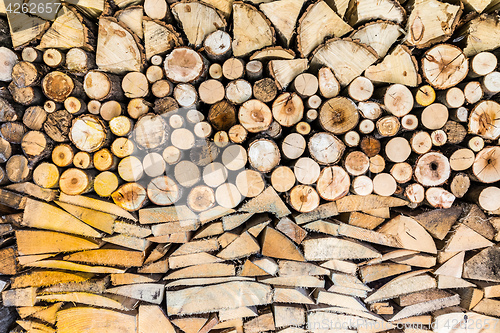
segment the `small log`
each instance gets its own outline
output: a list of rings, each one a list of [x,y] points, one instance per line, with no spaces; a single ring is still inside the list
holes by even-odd
[[[231,103],[236,104],[241,104],[249,100],[252,96],[252,85],[248,81],[241,79],[229,82],[226,87],[226,94],[225,92],[226,97]]]
[[[8,87],[9,92],[15,102],[23,105],[28,106],[42,103],[43,95],[40,89],[36,87],[30,87],[20,88],[12,82],[11,82]]]
[[[27,158],[22,155],[12,155],[8,160],[5,166],[5,169],[7,177],[11,182],[16,183],[28,181],[32,178],[32,168]]]
[[[93,188],[93,180],[94,176],[93,172],[85,170],[74,168],[69,168],[62,173],[59,182],[59,186],[61,191],[66,194],[73,195],[77,195],[90,192]]]
[[[422,112],[421,117],[421,123],[426,129],[434,130],[442,128],[446,123],[449,117],[449,113],[448,109],[445,105],[438,103],[433,103],[425,108]]]
[[[296,124],[301,120],[303,116],[304,108],[301,98],[297,94],[293,93],[283,93],[276,98],[273,103],[272,110],[272,114],[274,118],[279,124],[283,126],[288,127],[292,126]]]
[[[341,157],[344,151],[345,147],[343,143],[335,136],[329,133],[325,132],[320,132],[313,135],[309,140],[308,144],[308,148],[312,158],[316,160],[319,164],[326,165],[332,164],[338,161]]]
[[[450,190],[455,197],[458,198],[462,198],[468,191],[471,184],[471,182],[469,176],[463,173],[457,173],[453,178],[450,184]]]
[[[321,94],[324,98],[331,98],[335,97],[339,94],[340,90],[340,84],[334,75],[331,69],[326,67],[322,67],[318,72],[318,87]]]
[[[388,173],[378,173],[373,179],[373,192],[381,196],[389,196],[393,195],[396,191],[397,189],[397,185],[396,181],[392,175]]]
[[[88,72],[96,67],[94,54],[86,51],[80,48],[74,48],[70,49],[66,54],[66,66],[71,73],[77,76],[85,76]]]
[[[248,152],[248,159],[250,163],[254,168],[263,173],[268,173],[278,165],[280,161],[280,152],[278,146],[273,141],[266,139],[258,139],[253,142],[249,145]]]
[[[253,60],[248,62],[245,66],[245,70],[247,79],[251,81],[255,81],[261,79],[263,75],[264,67],[263,63],[261,61],[257,60]]]
[[[125,97],[132,99],[135,98],[142,98],[146,97],[149,93],[149,86],[148,81],[146,77],[143,73],[137,72],[128,72],[123,78],[121,83],[121,87],[124,92]]]
[[[313,187],[306,185],[297,185],[290,190],[289,198],[289,202],[292,207],[297,211],[302,212],[300,213],[311,212],[319,206],[320,198],[317,191]]]
[[[192,188],[189,193],[187,197],[187,204],[189,208],[196,212],[200,212],[205,211],[213,207],[215,203],[215,195],[214,190],[207,186],[201,185]]]
[[[85,76],[83,85],[86,95],[91,99],[101,101],[113,99],[114,100],[119,100],[123,99],[123,92],[121,88],[121,81],[119,77],[115,75],[97,71],[89,71]]]
[[[266,130],[270,126],[272,119],[272,113],[270,109],[267,105],[260,101],[255,99],[253,99],[243,103],[239,110],[238,117],[241,124],[248,132],[255,133],[260,132]]]
[[[295,162],[294,169],[295,178],[299,183],[308,185],[312,184],[316,182],[320,174],[320,167],[318,163],[312,159],[307,157],[302,157]]]
[[[277,87],[273,79],[269,78],[264,78],[254,83],[253,88],[253,94],[255,98],[265,103],[270,102],[274,100],[277,94]]]
[[[181,83],[177,85],[174,89],[173,96],[181,108],[182,107],[195,107],[198,103],[198,95],[196,89],[193,85]]]
[[[143,207],[147,200],[147,194],[145,189],[140,184],[132,182],[133,183],[128,183],[121,186],[111,195],[111,197],[116,205],[121,208],[125,209],[127,211],[136,211]]]
[[[290,190],[294,186],[296,181],[294,173],[289,167],[283,166],[278,166],[271,174],[271,184],[274,189],[278,192],[286,192]]]
[[[140,180],[144,174],[144,170],[142,162],[135,156],[127,156],[120,161],[118,165],[118,173],[122,179],[128,182],[134,182]]]
[[[466,76],[468,72],[468,60],[462,52],[462,50],[455,46],[447,44],[439,44],[426,51],[422,59],[422,68],[423,76],[430,85],[438,89],[447,89],[461,82]]]
[[[449,160],[445,156],[440,153],[434,152],[429,152],[419,157],[416,163],[415,172],[414,170],[415,179],[420,183],[425,186],[438,186],[443,184],[450,176],[450,167]]]
[[[480,181],[484,183],[492,183],[500,180],[500,175],[497,170],[498,164],[498,160],[496,156],[499,148],[495,146],[494,147],[486,147],[477,154],[474,162],[472,166],[472,171],[474,176]]]
[[[176,83],[187,83],[201,80],[205,76],[208,69],[204,59],[198,52],[186,47],[177,47],[165,57],[164,67],[166,78]]]
[[[396,116],[386,116],[377,120],[376,125],[377,131],[380,136],[385,137],[390,137],[394,136],[399,132],[401,125],[400,121],[399,120]]]
[[[322,128],[334,134],[342,134],[354,128],[357,124],[359,120],[359,115],[356,109],[354,102],[344,97],[338,97],[326,101],[322,106],[319,112],[319,121]]]
[[[163,118],[153,114],[149,113],[140,117],[137,122],[134,129],[133,134],[133,138],[139,149],[154,149],[161,146],[165,144],[168,138],[168,126]]]
[[[405,138],[401,137],[396,137],[389,140],[386,145],[385,150],[385,154],[390,161],[397,163],[403,162],[407,160],[411,153],[411,147],[409,143]]]
[[[418,107],[424,107],[428,106],[433,103],[434,103],[436,97],[436,93],[433,87],[429,85],[422,85],[417,89],[413,90],[413,94],[415,99],[415,106]]]
[[[348,193],[350,185],[350,180],[349,176],[346,171],[342,168],[337,166],[331,166],[323,169],[320,174],[318,179],[316,188],[319,194],[322,198],[326,200],[333,201],[340,199]]]
[[[100,173],[95,177],[94,181],[93,188],[97,195],[104,197],[110,197],[113,192],[117,190],[117,189],[121,183],[118,177],[115,173],[109,171],[105,171]]]
[[[43,132],[37,131],[28,131],[23,137],[21,144],[22,151],[29,160],[32,165],[43,159],[50,156],[53,146],[53,142]]]
[[[208,34],[203,42],[204,51],[209,59],[215,61],[220,61],[224,60],[230,56],[232,51],[231,45],[232,39],[230,35],[226,32],[222,30],[217,30],[209,34]]]

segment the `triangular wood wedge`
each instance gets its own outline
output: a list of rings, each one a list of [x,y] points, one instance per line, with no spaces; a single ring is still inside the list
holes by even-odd
[[[56,190],[43,188],[37,185],[30,182],[26,182],[22,183],[16,183],[5,186],[3,189],[9,190],[24,194],[29,195],[38,199],[50,202],[55,200],[58,195],[58,193]]]
[[[473,279],[485,281],[500,282],[500,273],[496,266],[498,262],[498,258],[500,257],[500,249],[496,246],[492,247],[489,247],[483,250],[465,262],[464,267],[463,277]]]
[[[459,207],[453,207],[446,209],[436,209],[425,212],[413,217],[420,224],[434,237],[441,240],[444,239],[454,223],[456,222],[462,213],[462,209]]]
[[[403,294],[407,294],[427,289],[436,288],[437,286],[436,279],[427,274],[414,275],[419,273],[417,272],[411,272],[399,276],[382,286],[364,300],[367,303],[373,303],[394,298]]]
[[[172,256],[192,254],[196,253],[205,252],[211,252],[219,250],[219,244],[216,238],[210,238],[203,240],[195,241],[180,245],[171,255]]]
[[[361,266],[359,269],[361,278],[363,282],[367,283],[382,279],[388,277],[392,276],[397,275],[411,271],[411,266],[403,264],[393,263],[379,263],[381,264],[367,265]]]
[[[277,60],[291,60],[295,58],[295,52],[289,49],[285,49],[280,46],[270,46],[272,47],[267,47],[261,50],[256,51],[250,56],[250,60],[258,60],[262,61]]]
[[[125,285],[129,284],[142,283],[150,283],[157,282],[160,280],[160,276],[151,275],[147,276],[142,275],[133,273],[125,273],[121,274],[110,274],[111,280],[111,284],[114,286]]]
[[[69,252],[94,249],[99,248],[99,242],[77,236],[49,231],[25,230],[18,230],[15,232],[16,236],[18,249],[19,254],[24,255],[50,253]],[[44,242],[39,242],[40,238],[44,240]]]
[[[120,269],[109,267],[92,265],[94,266],[80,264],[66,261],[62,260],[43,260],[28,264],[25,266],[30,267],[46,268],[53,269],[57,269],[73,271],[91,273],[101,274],[120,273],[124,273],[125,271],[124,269]]]
[[[155,304],[159,304],[163,301],[164,293],[165,288],[163,284],[145,283],[141,284],[133,284],[110,288],[106,290],[109,293],[123,296],[136,299],[142,301]]]
[[[245,232],[225,248],[217,254],[217,257],[227,260],[232,259],[230,260],[246,257],[259,252],[260,250],[260,246],[255,238],[247,232]]]
[[[144,59],[143,49],[135,35],[115,19],[110,17],[103,17],[99,19],[99,36],[97,44],[96,59],[96,63],[100,70],[118,74],[130,71],[142,71],[143,67]]]
[[[272,213],[278,218],[291,214],[290,210],[288,208],[276,192],[273,187],[269,186],[260,194],[256,197],[243,204],[240,210],[244,212],[254,213],[267,212]]]
[[[465,251],[462,251],[457,254],[450,259],[448,260],[442,265],[433,273],[436,275],[445,275],[454,277],[459,278],[463,277],[462,276],[463,267],[465,255]]]
[[[8,15],[8,20],[10,31],[11,38],[14,49],[18,49],[24,46],[28,43],[32,41],[37,40],[41,38],[43,33],[50,27],[50,23],[38,17],[32,16],[28,16],[27,14],[10,12]]]
[[[352,27],[342,20],[332,8],[324,1],[319,1],[309,6],[300,19],[297,29],[297,43],[299,51],[303,57],[308,57],[311,52],[325,40],[325,38],[337,37],[341,37],[351,31],[352,31]]]
[[[406,19],[406,13],[402,6],[396,0],[385,0],[373,2],[369,0],[361,0],[354,3],[350,3],[348,10],[345,16],[348,22],[352,26],[369,21],[382,20],[392,21],[396,23],[400,24]]]
[[[408,202],[404,200],[399,198],[374,195],[361,196],[359,195],[348,195],[336,201],[337,207],[337,212],[345,212],[364,211],[381,208],[405,206]]]
[[[335,259],[331,259],[331,260],[325,262],[320,265],[320,266],[325,268],[343,273],[354,275],[357,271],[357,264],[354,263],[349,261],[339,260]]]
[[[377,21],[368,23],[352,33],[350,36],[353,40],[359,40],[360,42],[369,46],[377,53],[379,58],[383,58],[394,43],[405,31],[396,23],[388,21]]]
[[[98,249],[94,250],[91,250],[73,253],[63,257],[63,260],[80,262],[95,265],[104,265],[126,267],[138,267],[142,266],[144,259],[144,253],[139,251],[133,251],[121,249]]]
[[[218,29],[224,29],[226,26],[226,21],[222,14],[217,11],[214,7],[203,2],[193,1],[188,3],[182,2],[174,3],[171,8],[172,13],[186,35],[190,45],[192,45],[196,48],[201,46],[206,36]]]
[[[204,252],[199,252],[201,253],[190,254],[179,256],[169,256],[169,268],[174,269],[181,268],[190,266],[204,264],[215,263],[223,261],[223,260],[211,254]]]
[[[139,6],[130,6],[126,8],[115,13],[114,17],[116,17],[120,23],[121,22],[141,39],[145,38],[144,37],[143,24],[143,19],[144,11],[143,7]]]
[[[151,305],[143,304],[139,306],[137,320],[138,332],[143,333],[175,333],[175,329],[168,318],[163,311],[161,307],[156,305]]]
[[[406,43],[411,46],[415,46],[418,48],[424,48],[436,43],[441,42],[449,38],[453,32],[455,27],[458,23],[462,9],[460,5],[445,3],[435,0],[415,0],[411,13],[408,19],[407,27],[408,33],[406,39]]]
[[[66,272],[62,271],[40,270],[35,270],[25,274],[12,277],[11,282],[11,287],[15,289],[20,288],[25,288],[30,286],[37,287],[44,287],[58,284],[71,283],[77,283],[89,280],[95,274],[84,273]]]
[[[304,213],[298,215],[294,218],[296,223],[300,225],[309,222],[327,218],[333,216],[338,215],[338,212],[336,202],[330,202],[321,205],[317,207],[317,208],[310,212]]]
[[[167,309],[168,315],[184,315],[217,311],[244,306],[249,306],[269,304],[272,302],[272,291],[270,286],[255,282],[230,282],[226,283],[201,287],[186,288],[178,291],[166,291]],[[212,296],[217,294],[217,298]]]
[[[57,312],[58,312],[64,304],[63,302],[47,306],[23,307],[17,308],[18,313],[19,313],[21,318],[31,317],[32,318],[39,319],[50,324],[55,325]]]
[[[199,265],[191,266],[177,270],[167,275],[164,279],[167,280],[171,280],[187,278],[215,277],[234,276],[235,274],[235,266],[231,264],[227,263],[213,263],[209,264],[203,264]]]
[[[172,26],[164,24],[163,22],[150,20],[148,19],[143,19],[142,25],[143,25],[144,40],[145,52],[146,59],[148,60],[154,55],[162,55],[168,52],[177,46],[181,44],[180,38]]]
[[[211,5],[223,13],[227,19],[230,15],[231,15],[232,11],[233,0],[205,0],[204,2]]]
[[[354,241],[335,237],[325,237],[321,238],[315,238],[307,239],[302,243],[304,248],[304,256],[307,261],[323,261],[333,259],[367,259],[380,257],[382,255],[371,247],[367,245]]]
[[[114,234],[114,235],[102,238],[103,241],[114,244],[131,249],[139,251],[145,251],[149,247],[151,243],[149,240],[135,237],[122,234]]]
[[[93,45],[95,42],[95,38],[93,33],[84,25],[82,16],[75,10],[63,5],[52,25],[43,36],[40,42],[40,48],[44,49],[49,48],[68,49],[76,47],[82,48],[89,51],[93,50]]]
[[[270,227],[266,227],[263,234],[262,239],[262,255],[280,259],[294,260],[299,261],[305,261],[304,257],[299,248],[287,237],[278,231]]]
[[[77,195],[78,196],[68,195],[61,192],[59,197],[59,201],[83,207],[96,210],[113,215],[116,215],[130,220],[137,221],[137,220],[132,214],[116,205],[110,202],[96,199],[90,197]]]
[[[69,233],[83,236],[99,238],[101,234],[85,223],[68,213],[52,205],[36,200],[28,199],[21,224],[26,227],[50,230]]]
[[[403,247],[397,237],[389,234],[384,234],[383,232],[379,232],[365,229],[347,224],[343,223],[340,223],[338,229],[338,234],[344,236],[367,242],[378,244],[391,247]]]
[[[136,333],[137,331],[136,315],[132,314],[127,314],[111,310],[88,307],[73,307],[68,309],[62,310],[58,313],[57,320],[57,332],[62,333],[84,332],[89,333],[100,333],[104,332],[109,333]]]
[[[289,287],[294,287],[315,288],[324,288],[325,284],[325,281],[320,279],[313,276],[281,276],[279,277],[270,277],[260,278],[259,281],[266,284]]]
[[[444,248],[444,252],[452,252],[465,251],[477,249],[487,247],[495,244],[493,243],[472,229],[463,224],[460,223],[454,231],[450,238],[447,242]]]
[[[330,270],[316,265],[312,263],[284,260],[279,260],[279,272],[280,276],[296,276],[311,275],[315,276],[326,275],[330,275]]]
[[[324,291],[318,291],[316,298],[318,304],[325,304],[333,306],[343,307],[360,311],[368,311],[364,305],[357,299],[353,297]]]
[[[254,305],[249,307],[241,307],[233,309],[223,310],[219,311],[219,320],[222,322],[235,319],[242,318],[247,318],[254,317],[258,316],[257,309]]]
[[[202,278],[182,279],[171,282],[166,285],[167,289],[178,287],[196,286],[200,286],[211,285],[229,282],[236,281],[255,281],[253,278],[237,276],[230,277],[220,277]]]
[[[478,53],[483,51],[494,50],[500,46],[500,30],[499,19],[496,15],[490,14],[484,14],[467,22],[460,30],[458,34],[462,37],[464,46],[463,51],[466,56],[469,57],[473,56]]]
[[[195,317],[177,318],[172,320],[172,323],[185,333],[198,333],[202,327],[206,324],[208,320],[208,316],[204,317]]]
[[[347,39],[332,39],[320,46],[313,52],[313,56],[311,62],[311,67],[316,68],[322,66],[327,66],[332,70],[342,87],[346,86],[355,78],[361,75],[365,69],[371,65],[377,60],[378,56],[375,51],[367,46],[358,42]]]
[[[308,69],[308,63],[307,59],[294,59],[292,60],[271,60],[269,63],[269,71],[270,75],[274,78],[278,89],[284,89],[294,80],[296,76]]]
[[[321,233],[334,236],[338,236],[339,234],[339,224],[330,222],[323,220],[317,220],[304,225],[303,227],[307,230],[319,233]]]
[[[232,47],[234,56],[239,57],[247,55],[254,51],[274,44],[274,30],[271,24],[263,14],[254,7],[239,1],[235,1],[233,4],[233,37],[234,39]]]
[[[301,288],[290,288],[276,287],[274,289],[273,302],[280,303],[306,304],[310,304],[311,305],[316,303],[309,295],[307,289]]]
[[[437,251],[434,241],[430,235],[417,221],[412,218],[400,215],[382,225],[378,230],[378,232],[394,236],[401,248],[435,254]]]
[[[438,275],[437,280],[438,284],[437,285],[439,289],[463,288],[477,287],[476,286],[476,285],[470,282],[460,278],[456,278],[451,276],[442,275]]]
[[[274,26],[276,29],[279,37],[283,40],[284,44],[288,47],[291,39],[294,33],[298,17],[304,3],[304,0],[281,0],[273,2],[264,3],[259,6],[260,10],[264,13]]]
[[[392,83],[415,87],[419,84],[421,80],[418,71],[418,64],[408,48],[402,45],[397,45],[391,53],[385,57],[381,63],[368,67],[365,72],[365,76],[374,82]]]
[[[271,275],[266,271],[258,266],[249,259],[247,259],[243,265],[240,273],[238,274],[241,276],[247,277],[264,276]]]
[[[239,213],[237,214],[229,215],[222,217],[223,228],[225,231],[232,230],[236,228],[244,223],[254,215],[253,213]]]
[[[88,305],[125,311],[130,311],[136,306],[137,301],[126,297],[114,295],[101,295],[84,292],[71,292],[69,293],[57,293],[46,295],[41,295],[37,296],[37,301],[48,302],[70,302]]]
[[[113,227],[117,216],[91,209],[62,202],[58,201],[54,202],[66,211],[80,220],[93,227],[97,229],[105,232],[109,234],[113,234]]]
[[[434,311],[453,306],[460,304],[460,296],[457,294],[450,296],[427,301],[413,305],[407,306],[400,311],[389,320],[394,321]]]
[[[35,332],[52,333],[56,333],[56,330],[49,326],[35,321],[27,320],[17,320],[16,323],[27,332]]]

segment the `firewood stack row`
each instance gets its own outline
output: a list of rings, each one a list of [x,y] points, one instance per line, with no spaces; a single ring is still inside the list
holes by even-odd
[[[500,121],[498,51],[500,40],[499,1],[295,0],[204,1],[126,0],[71,0],[41,5],[32,1],[0,3],[0,65],[0,332],[198,333],[203,332],[314,332],[492,333],[500,331],[500,187]]]

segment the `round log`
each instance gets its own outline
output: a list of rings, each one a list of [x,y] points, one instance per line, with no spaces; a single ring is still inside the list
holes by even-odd
[[[93,188],[93,172],[86,170],[79,169],[75,168],[69,168],[62,173],[59,180],[59,186],[61,191],[66,194],[71,195],[78,195],[90,192]]]
[[[137,211],[145,205],[147,201],[147,193],[145,188],[141,185],[137,183],[127,183],[120,186],[111,196],[115,204],[124,209],[128,211]]]
[[[359,116],[355,103],[350,99],[343,97],[336,97],[325,102],[321,107],[319,113],[319,121],[322,128],[334,134],[343,134],[354,128],[358,124]]]
[[[297,185],[291,189],[289,196],[289,204],[297,211],[302,213],[309,212],[313,210],[319,206],[320,198],[318,194],[314,188],[310,186],[306,185]]]
[[[69,135],[70,139],[72,142],[79,150],[91,153],[96,151],[107,145],[110,138],[109,130],[99,118],[93,115],[83,115],[74,120]]]
[[[461,49],[453,45],[447,44],[439,44],[426,51],[422,59],[422,72],[425,79],[430,85],[437,89],[446,89],[455,86],[467,76],[469,66],[467,57],[463,53]]]
[[[268,173],[278,165],[280,161],[280,152],[278,147],[274,141],[267,139],[259,139],[250,143],[248,150],[248,159],[252,167],[263,173]]]
[[[450,166],[449,161],[443,154],[436,152],[430,152],[420,156],[417,160],[414,172],[415,179],[421,184],[425,186],[439,186],[443,184],[447,181],[450,176],[451,169]]]
[[[349,85],[347,89],[349,96],[354,100],[359,102],[364,101],[370,99],[374,91],[374,87],[372,82],[368,78],[361,76],[356,77]],[[386,108],[391,112],[392,112],[390,108]],[[411,97],[412,101],[413,99],[412,95]],[[399,98],[399,93],[398,96]]]
[[[163,118],[163,117],[148,113],[144,115],[139,118],[135,126],[133,133],[133,137],[136,144],[139,149],[152,150],[165,145],[168,139],[168,126]]]
[[[252,85],[248,81],[241,79],[236,79],[238,80],[232,81],[227,84],[225,93],[226,97],[231,103],[239,105],[244,103],[249,100],[252,96]]]
[[[500,180],[500,157],[499,159],[500,151],[500,147],[494,146],[489,146],[491,147],[486,147],[477,154],[474,162],[472,166],[472,171],[477,180],[484,183],[492,183]]]
[[[244,61],[239,58],[233,58],[235,57],[227,59],[223,64],[222,67],[222,72],[224,77],[229,80],[236,80],[243,77],[245,69],[245,65]]]
[[[421,124],[426,128],[432,130],[440,129],[445,125],[448,120],[449,114],[448,108],[444,105],[439,103],[435,103],[428,106],[422,111],[421,118]]]
[[[217,130],[221,131],[225,131],[229,130],[232,126],[236,124],[237,120],[236,115],[236,110],[234,106],[226,100],[221,100],[210,107],[208,114],[208,120],[213,127]],[[201,84],[200,87],[201,90]]]
[[[283,154],[287,159],[294,160],[299,158],[304,153],[307,144],[305,139],[303,135],[296,133],[291,133],[284,138],[282,144],[282,150]]]
[[[222,163],[216,162],[212,162],[203,168],[202,176],[204,183],[208,186],[215,188],[226,182],[228,175],[228,171],[226,167]]]
[[[118,173],[121,178],[127,182],[134,182],[140,180],[144,174],[144,170],[143,165],[140,159],[135,156],[127,156],[120,161],[118,165]]]
[[[156,205],[162,206],[175,204],[182,196],[182,190],[174,180],[167,176],[158,176],[150,181],[147,187],[147,195],[150,201]]]
[[[313,184],[317,181],[321,171],[320,167],[318,163],[312,159],[307,157],[303,157],[298,159],[295,163],[294,168],[293,168],[296,180],[300,183],[308,185]]]
[[[12,155],[7,161],[5,166],[5,170],[7,177],[11,182],[16,183],[29,181],[32,177],[32,168],[28,160],[25,156],[21,155]]]
[[[123,158],[132,155],[135,151],[135,144],[130,139],[123,137],[114,140],[111,146],[111,152],[116,156],[119,158]]]
[[[190,161],[181,161],[177,163],[174,169],[174,176],[176,181],[183,187],[188,188],[193,186],[199,182],[201,173],[197,165]]]
[[[176,85],[173,92],[173,96],[178,103],[182,107],[195,107],[198,103],[198,94],[195,87],[190,84],[181,83],[181,84]]]
[[[272,113],[269,107],[265,104],[259,100],[251,99],[244,103],[240,108],[238,114],[238,118],[240,123],[248,132],[255,133],[263,131],[269,128],[273,118]]]
[[[344,161],[344,166],[346,170],[350,175],[355,176],[359,176],[367,172],[369,168],[369,157],[361,151],[353,151],[348,153]]]
[[[330,201],[338,200],[348,194],[350,185],[350,179],[349,175],[346,170],[341,167],[337,166],[330,166],[324,168],[321,172],[318,179],[317,183],[316,188],[320,196],[324,199]]]
[[[319,164],[326,165],[333,164],[339,161],[345,149],[345,145],[335,136],[329,133],[325,132],[321,132],[315,134],[309,139],[308,146],[309,151],[312,158],[316,160]]]
[[[114,191],[116,191],[120,183],[118,176],[114,173],[109,171],[105,171],[100,173],[95,177],[94,182],[94,190],[96,194],[102,197],[107,197],[111,196]]]
[[[287,192],[295,185],[296,181],[294,172],[287,166],[279,166],[272,172],[271,177],[271,184],[277,192]]]
[[[204,81],[199,85],[198,92],[201,101],[207,104],[214,104],[223,100],[225,95],[225,91],[224,87],[220,81],[212,79]]]
[[[228,170],[235,171],[239,170],[244,168],[247,162],[248,158],[246,150],[242,146],[237,144],[233,144],[224,149],[221,158],[222,163]]]
[[[121,86],[121,81],[119,77],[115,75],[98,71],[91,70],[87,73],[84,78],[84,83],[83,85],[85,92],[90,99],[101,101],[113,99],[115,100],[119,100],[123,99],[123,92]]]
[[[238,189],[234,184],[230,183],[226,183],[221,185],[216,189],[215,194],[216,202],[221,206],[227,208],[234,208],[242,201],[242,197]]]
[[[270,78],[264,78],[255,82],[253,86],[253,94],[255,98],[265,103],[273,101],[276,97],[278,90],[274,80]]]
[[[35,184],[43,188],[53,188],[58,186],[60,174],[58,167],[54,164],[45,162],[40,164],[34,169],[33,174],[33,180]]]
[[[89,169],[93,168],[93,162],[92,155],[86,152],[80,151],[74,155],[73,160],[73,165],[78,168],[83,169]]]
[[[272,108],[272,114],[275,120],[281,125],[285,127],[289,127],[295,125],[302,119],[304,111],[304,106],[301,98],[297,94],[293,93],[283,93],[276,98],[273,103]]]
[[[397,187],[397,185],[396,181],[392,175],[388,173],[378,173],[373,179],[373,192],[381,196],[389,196],[393,195],[396,191]]]
[[[164,62],[164,67],[166,78],[176,83],[187,83],[200,80],[205,74],[208,69],[203,58],[199,53],[192,49],[187,47],[178,47],[166,56]]]
[[[353,179],[351,187],[353,192],[354,193],[358,195],[363,195],[363,196],[371,194],[373,191],[373,181],[367,176],[358,176]]]
[[[207,186],[200,185],[191,189],[187,197],[187,204],[189,208],[196,212],[201,212],[209,209],[214,206],[215,202],[215,194],[213,189]]]
[[[150,177],[156,177],[160,176],[164,174],[166,170],[166,164],[162,156],[158,153],[152,152],[153,153],[148,153],[143,159],[142,164],[143,162],[143,168],[146,175]]]
[[[401,137],[396,137],[389,140],[386,145],[385,149],[385,153],[388,159],[393,162],[398,163],[403,162],[407,160],[411,153],[411,147],[409,143],[405,138]]]
[[[236,177],[235,183],[237,188],[239,192],[243,197],[252,198],[257,196],[263,191],[265,187],[265,183],[261,173],[254,170],[247,169],[238,173]]]

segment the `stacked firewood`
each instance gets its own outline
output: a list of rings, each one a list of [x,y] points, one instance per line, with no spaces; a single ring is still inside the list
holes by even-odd
[[[42,4],[31,0],[0,3],[0,62],[0,333],[15,332],[187,332],[317,332],[491,333],[500,331],[500,187],[500,105],[495,99],[500,90],[497,49],[500,45],[499,1],[296,0],[202,1],[128,0],[71,0]]]

